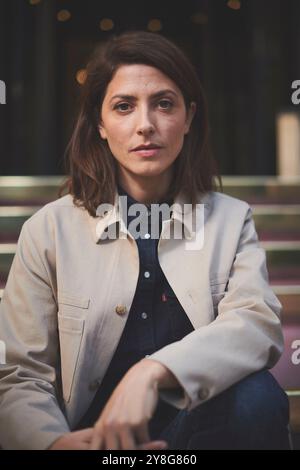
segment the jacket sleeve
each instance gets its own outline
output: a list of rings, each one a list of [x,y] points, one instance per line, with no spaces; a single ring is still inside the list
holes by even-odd
[[[70,431],[66,420],[57,400],[58,395],[58,388],[57,369],[59,372],[59,345],[57,327],[57,305],[54,293],[54,284],[47,260],[47,252],[39,253],[30,230],[30,225],[28,220],[23,226],[19,239],[17,249],[9,275],[0,308],[0,339],[4,342],[6,349],[6,357],[5,364],[0,365],[0,445],[6,449],[46,449],[60,436]],[[35,237],[40,236],[36,232]]]
[[[250,374],[265,368],[272,368],[278,360],[283,350],[283,338],[280,318],[282,306],[270,287],[267,269],[265,252],[259,245],[251,208],[247,204],[248,207],[240,235],[235,257],[230,272],[225,294],[218,306],[218,315],[213,322],[194,331],[179,341],[166,346],[148,357],[158,361],[167,367],[176,377],[182,388],[159,391],[161,398],[178,408],[191,410],[207,400],[212,398]]]

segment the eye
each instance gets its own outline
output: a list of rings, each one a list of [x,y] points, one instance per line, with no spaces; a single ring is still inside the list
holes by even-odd
[[[173,103],[169,100],[165,99],[163,99],[159,101],[159,104],[162,109],[171,109],[173,107]]]
[[[118,111],[125,112],[129,110],[130,104],[125,102],[121,103],[119,103],[115,105],[113,109],[117,109]]]

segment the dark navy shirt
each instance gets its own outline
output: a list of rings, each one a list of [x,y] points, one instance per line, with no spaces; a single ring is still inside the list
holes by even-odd
[[[139,252],[140,267],[138,281],[133,301],[125,327],[118,345],[101,385],[87,413],[81,422],[79,428],[92,426],[115,388],[127,371],[137,362],[172,342],[180,340],[194,329],[188,317],[177,299],[160,266],[158,259],[157,249],[159,238],[152,238],[147,235],[136,239]],[[174,407],[165,403],[160,403],[160,418],[163,419],[162,413],[169,418],[175,415],[179,411]],[[119,195],[127,195],[127,210],[137,201],[132,198],[119,186]],[[151,206],[148,206],[148,220],[149,233],[151,228]],[[130,232],[130,223],[135,216],[127,216],[127,226]],[[160,235],[162,226],[162,220],[160,217],[159,230]],[[172,201],[160,201],[167,202],[171,205]]]

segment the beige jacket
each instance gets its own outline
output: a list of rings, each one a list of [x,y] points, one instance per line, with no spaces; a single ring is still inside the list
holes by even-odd
[[[73,206],[72,198],[68,195],[45,206],[31,217],[23,226],[0,308],[0,340],[5,341],[7,352],[6,365],[0,365],[0,444],[6,449],[45,449],[59,436],[73,429],[89,407],[113,356],[125,325],[135,292],[139,273],[139,261],[137,245],[132,237],[106,241],[98,240],[104,229],[121,217],[115,209],[102,217],[91,218],[86,210]],[[199,202],[204,204],[204,244],[202,249],[188,249],[196,235],[186,221],[187,238],[182,240],[162,239],[168,224],[181,223],[179,211],[174,211],[172,217],[164,226],[158,248],[159,261],[168,281],[173,289],[195,329],[180,341],[168,345],[149,356],[163,364],[173,372],[183,389],[182,394],[171,391],[161,391],[162,398],[178,408],[192,409],[218,394],[250,373],[275,364],[282,352],[283,342],[280,320],[281,305],[268,284],[265,253],[259,245],[250,207],[246,202],[217,192],[209,192]],[[175,202],[183,207],[184,199],[181,194]]]

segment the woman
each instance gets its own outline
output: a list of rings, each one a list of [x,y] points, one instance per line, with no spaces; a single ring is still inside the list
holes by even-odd
[[[160,35],[144,32],[129,32],[113,38],[97,51],[88,66],[80,111],[68,151],[69,163],[68,194],[44,207],[24,223],[1,305],[1,337],[7,345],[7,364],[1,368],[0,441],[4,448],[29,449],[157,449],[166,447],[181,449],[222,448],[287,448],[287,397],[266,369],[272,367],[280,356],[283,344],[279,315],[282,307],[269,286],[264,252],[259,246],[249,204],[217,192],[214,183],[216,166],[209,152],[207,112],[201,86],[192,65],[175,45]],[[161,206],[172,210],[156,212]]]

